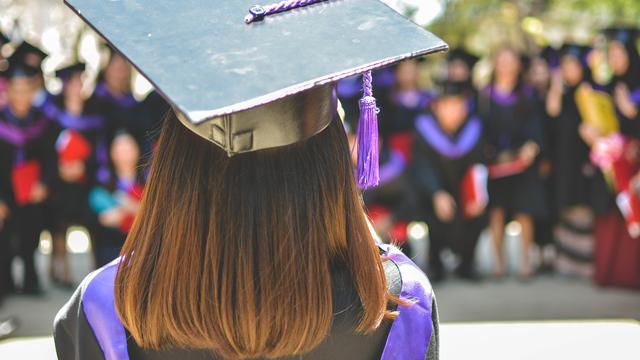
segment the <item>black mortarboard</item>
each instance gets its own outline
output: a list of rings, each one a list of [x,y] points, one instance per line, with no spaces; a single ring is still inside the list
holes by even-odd
[[[607,39],[620,42],[624,44],[633,44],[634,46],[639,36],[639,29],[632,27],[610,27],[603,31]]]
[[[15,50],[11,56],[20,59],[20,61],[32,67],[37,69],[41,69],[41,65],[43,60],[49,55],[39,48],[31,44],[24,40]]]
[[[464,81],[458,81],[444,80],[435,84],[435,88],[436,94],[438,98],[449,96],[455,96],[466,97],[470,95],[470,90],[469,83]]]
[[[260,6],[253,5],[255,0],[188,0],[184,1],[158,0],[152,2],[122,1],[65,0],[67,4],[131,62],[173,106],[179,119],[193,131],[224,149],[229,155],[291,144],[315,135],[327,126],[336,113],[334,82],[341,79],[387,66],[405,59],[445,50],[447,46],[443,41],[405,18],[378,0],[284,1],[280,3]]]
[[[8,58],[8,68],[4,71],[3,76],[9,79],[21,77],[31,77],[37,75],[39,70],[28,64],[24,62],[22,58],[14,53],[13,55]]]
[[[86,66],[84,63],[78,62],[60,69],[56,70],[55,75],[59,78],[63,80],[65,80],[69,78],[73,75],[77,73],[81,73],[85,71]]]
[[[591,50],[589,46],[580,45],[576,44],[566,43],[559,49],[559,57],[561,58],[565,56],[570,56],[576,58],[584,66],[588,66],[587,58]]]
[[[478,57],[468,52],[462,48],[455,48],[448,52],[447,57],[447,62],[451,62],[455,60],[460,60],[464,62],[468,67],[471,70],[478,61],[479,59]]]

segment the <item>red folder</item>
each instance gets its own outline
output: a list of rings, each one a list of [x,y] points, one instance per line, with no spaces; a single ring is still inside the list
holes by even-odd
[[[91,145],[82,134],[74,130],[68,129],[61,132],[56,142],[56,148],[60,162],[85,161],[91,153],[92,149]]]
[[[522,158],[516,157],[515,159],[507,161],[495,163],[489,166],[489,177],[493,179],[506,177],[522,173],[527,169],[527,166]]]
[[[476,207],[483,207],[487,205],[489,200],[487,188],[488,175],[488,171],[486,166],[479,164],[475,164],[468,169],[461,184],[461,197],[463,214],[465,218],[470,218],[474,215],[469,210]]]
[[[29,204],[31,201],[31,196],[34,186],[40,181],[40,164],[36,161],[32,160],[16,165],[12,170],[12,182],[16,204],[22,206]]]

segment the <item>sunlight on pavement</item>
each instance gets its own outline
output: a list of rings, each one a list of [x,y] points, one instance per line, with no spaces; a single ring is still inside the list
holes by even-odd
[[[22,338],[7,340],[0,342],[0,359],[24,359],[55,360],[56,358],[54,342],[52,337],[38,337],[34,338]]]

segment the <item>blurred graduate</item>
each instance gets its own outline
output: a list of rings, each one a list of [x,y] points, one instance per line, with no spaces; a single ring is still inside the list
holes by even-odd
[[[468,101],[471,90],[461,82],[447,81],[439,85],[440,91],[431,106],[431,112],[420,116],[415,120],[416,136],[414,147],[413,178],[423,206],[429,228],[430,249],[429,254],[429,276],[434,281],[443,279],[445,274],[441,256],[442,250],[449,248],[459,255],[461,262],[456,272],[462,279],[473,280],[478,279],[473,266],[475,247],[481,231],[485,225],[483,215],[488,201],[487,192],[487,170],[483,163],[483,123],[477,115],[468,112]]]
[[[6,74],[8,81],[8,103],[0,112],[0,189],[2,229],[5,246],[1,254],[5,259],[3,266],[3,272],[9,288],[13,288],[13,281],[11,277],[11,261],[14,250],[24,263],[24,277],[21,291],[28,294],[39,294],[41,290],[34,262],[34,252],[38,245],[41,231],[45,228],[45,202],[49,195],[50,187],[56,177],[56,155],[54,149],[55,137],[58,130],[54,123],[32,104],[38,85],[39,70],[23,62],[21,54],[9,58],[9,68]],[[14,244],[7,240],[15,240]]]
[[[61,130],[57,137],[55,148],[58,156],[57,175],[56,180],[51,190],[50,213],[53,218],[52,234],[53,243],[50,274],[54,283],[68,287],[72,285],[68,261],[66,257],[66,234],[69,227],[73,225],[84,226],[89,232],[91,239],[95,241],[96,218],[90,210],[88,195],[90,189],[97,183],[106,183],[110,180],[107,133],[105,119],[99,111],[100,107],[97,99],[93,97],[87,98],[83,92],[85,63],[75,63],[56,70],[56,75],[62,82],[63,86],[60,94],[53,99],[48,106],[47,113],[51,114]]]
[[[529,257],[534,235],[534,218],[545,215],[546,207],[543,183],[535,163],[542,147],[543,132],[539,114],[535,109],[535,103],[532,89],[526,86],[523,78],[524,70],[521,56],[513,49],[505,47],[498,50],[494,56],[493,76],[490,84],[479,92],[478,107],[479,113],[484,122],[485,150],[485,157],[489,167],[489,224],[494,243],[495,263],[494,275],[499,278],[506,274],[505,256],[503,251],[504,227],[508,219],[512,218],[522,225],[522,252],[518,276],[522,279],[528,279],[532,272]]]

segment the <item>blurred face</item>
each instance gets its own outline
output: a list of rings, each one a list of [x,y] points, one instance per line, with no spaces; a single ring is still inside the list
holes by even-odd
[[[536,58],[532,60],[531,67],[529,73],[529,78],[530,82],[536,86],[542,87],[546,86],[549,82],[550,78],[550,73],[549,68],[545,60],[541,58]]]
[[[623,75],[627,72],[629,65],[629,58],[626,50],[623,44],[617,41],[612,41],[608,47],[608,63],[612,70],[614,74],[619,76]]]
[[[64,84],[64,93],[67,98],[77,99],[82,98],[82,87],[83,85],[82,76],[80,73],[76,73],[66,80]]]
[[[561,59],[560,68],[563,80],[570,86],[575,86],[579,84],[583,79],[583,70],[582,65],[579,60],[572,56],[565,56]]]
[[[413,60],[408,60],[402,62],[398,64],[396,71],[397,84],[400,89],[412,89],[417,87],[417,80],[419,71],[417,61]]]
[[[32,78],[24,77],[19,77],[11,80],[7,89],[7,93],[9,105],[14,114],[21,118],[25,117],[30,111],[34,94],[34,83]]]
[[[110,156],[117,171],[133,171],[137,166],[140,154],[139,153],[139,148],[134,138],[128,134],[121,134],[116,136],[112,143],[111,147]]]
[[[471,73],[469,68],[465,62],[459,59],[455,59],[450,61],[448,65],[448,74],[449,80],[457,82],[465,82],[471,79]]]
[[[521,69],[521,65],[520,60],[518,56],[513,50],[509,49],[502,49],[496,54],[494,66],[494,73],[496,81],[502,81],[506,80],[515,82]]]
[[[465,98],[461,96],[444,96],[435,101],[433,105],[433,110],[442,129],[448,133],[453,133],[457,131],[463,123],[467,116],[467,108]]]
[[[131,77],[131,68],[127,61],[121,56],[115,53],[105,69],[105,81],[107,86],[113,91],[121,93],[127,92],[129,89]]]

